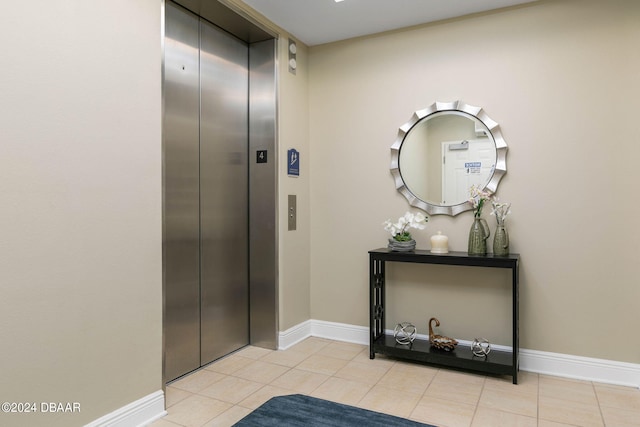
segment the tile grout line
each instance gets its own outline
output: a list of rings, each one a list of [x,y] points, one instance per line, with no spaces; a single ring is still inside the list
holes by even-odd
[[[600,404],[600,399],[598,394],[594,383],[590,381],[598,406],[598,408],[600,416],[602,423],[603,426],[607,426],[605,421],[601,403]]]
[[[475,406],[473,416],[472,416],[470,425],[473,425],[473,423],[475,419],[478,412],[479,406],[480,401],[486,385],[486,378],[484,378],[478,399]]]
[[[536,425],[539,426],[540,422],[540,377],[539,374],[537,378],[536,397]]]
[[[440,368],[434,368],[435,370],[434,374],[430,378],[429,382],[420,396],[418,402],[411,412],[411,417],[414,413],[420,403],[426,396],[427,391],[440,371]],[[417,421],[419,420],[415,417],[411,420]]]

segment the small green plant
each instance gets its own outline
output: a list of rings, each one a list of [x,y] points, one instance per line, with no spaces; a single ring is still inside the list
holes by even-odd
[[[407,212],[401,217],[400,217],[396,223],[392,223],[390,219],[386,220],[383,224],[385,230],[390,232],[393,238],[397,241],[403,242],[412,240],[412,237],[409,231],[410,228],[420,229],[424,229],[428,220],[427,216],[421,213],[415,213]]]

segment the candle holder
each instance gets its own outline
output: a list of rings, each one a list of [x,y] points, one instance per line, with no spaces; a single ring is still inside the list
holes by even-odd
[[[440,254],[444,254],[448,253],[448,238],[446,235],[442,235],[442,231],[438,231],[436,235],[431,236],[430,240],[431,242],[431,253]]]

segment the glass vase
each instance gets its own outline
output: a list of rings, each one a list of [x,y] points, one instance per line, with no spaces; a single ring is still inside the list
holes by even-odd
[[[501,256],[505,256],[509,255],[509,238],[508,233],[504,225],[498,225],[495,232],[494,236],[493,245],[493,251],[494,255]]]
[[[470,229],[468,245],[468,255],[486,255],[487,251],[487,246],[486,242],[490,235],[490,231],[487,222],[482,218],[474,217],[474,221]]]

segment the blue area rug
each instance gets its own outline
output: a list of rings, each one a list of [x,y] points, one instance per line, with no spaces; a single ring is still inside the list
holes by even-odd
[[[240,427],[387,427],[434,427],[428,425],[389,415],[298,394],[282,396],[272,398],[234,425]],[[388,397],[393,400],[393,395]]]

